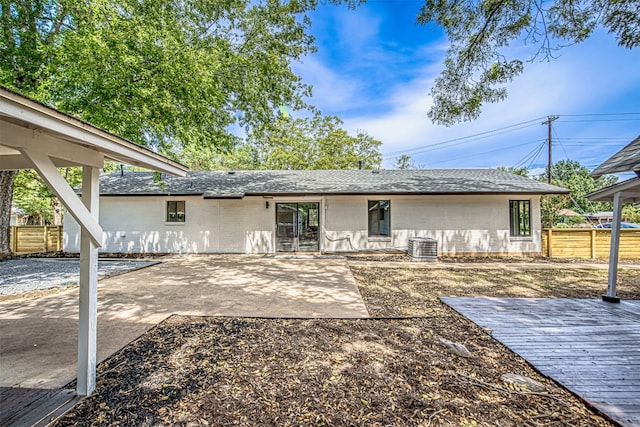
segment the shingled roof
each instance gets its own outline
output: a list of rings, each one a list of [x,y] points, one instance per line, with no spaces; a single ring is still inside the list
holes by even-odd
[[[593,177],[597,177],[607,174],[612,174],[633,171],[640,176],[640,136],[639,136],[595,169],[591,174]]]
[[[161,183],[154,179],[153,173],[126,171],[101,177],[100,186],[101,196],[184,195],[201,195],[205,198],[240,198],[253,195],[266,196],[342,194],[346,195],[371,194],[561,194],[569,192],[562,188],[499,170],[485,169],[446,169],[425,170],[316,170],[274,171],[191,171],[184,177],[164,176]]]

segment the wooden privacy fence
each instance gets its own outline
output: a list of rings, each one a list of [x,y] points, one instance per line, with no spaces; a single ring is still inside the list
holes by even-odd
[[[12,226],[10,229],[10,244],[12,252],[17,253],[52,252],[62,250],[62,226]]]
[[[542,252],[543,256],[558,258],[585,258],[589,259],[608,258],[610,253],[611,229],[565,229],[559,228],[557,229],[544,229],[542,233]],[[624,259],[640,259],[640,229],[621,229],[620,241],[619,258]]]

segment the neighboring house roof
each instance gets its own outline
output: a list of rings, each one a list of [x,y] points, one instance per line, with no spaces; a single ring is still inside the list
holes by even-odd
[[[598,177],[606,174],[610,174],[633,171],[640,176],[640,136],[639,136],[595,169],[591,174],[594,177]]]
[[[570,209],[568,209],[564,208],[566,209],[561,209],[556,213],[560,216],[566,216],[570,217],[583,216],[583,215],[576,212]]]
[[[602,211],[598,212],[588,213],[584,215],[590,218],[596,218],[594,219],[601,218],[612,218],[613,216],[613,211]]]
[[[27,214],[25,211],[14,204],[12,202],[11,207],[11,215],[23,216]]]
[[[362,194],[567,194],[566,189],[503,171],[488,169],[446,169],[426,170],[316,170],[252,171],[189,171],[184,178],[165,176],[162,184],[154,180],[154,173],[132,172],[118,173],[101,177],[100,190],[102,196],[167,195],[201,195],[206,198],[240,198],[251,195],[275,196],[280,195],[341,194],[351,195]]]

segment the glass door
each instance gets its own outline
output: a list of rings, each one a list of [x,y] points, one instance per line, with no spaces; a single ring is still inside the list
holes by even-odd
[[[319,228],[319,203],[316,202],[312,203],[276,203],[276,251],[283,252],[317,252],[319,248],[318,232]]]

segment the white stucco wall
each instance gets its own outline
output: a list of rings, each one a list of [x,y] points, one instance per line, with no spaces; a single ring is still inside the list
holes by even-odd
[[[325,233],[320,232],[321,246],[326,252],[335,252],[406,249],[410,237],[419,236],[435,238],[438,242],[438,253],[443,254],[539,254],[541,250],[540,196],[344,196],[280,198],[247,197],[241,200],[206,200],[199,196],[181,197],[100,197],[100,223],[104,227],[102,252],[185,253],[273,253],[275,249],[275,202],[321,202],[321,223],[325,228]],[[367,200],[391,200],[391,236],[387,238],[369,238],[367,226]],[[509,236],[509,202],[511,200],[531,200],[532,237],[516,238]],[[64,215],[64,251],[79,252],[79,229],[71,215]],[[186,221],[182,223],[165,223],[165,210],[167,200],[185,200]],[[265,208],[267,200],[271,207]]]
[[[184,197],[179,196],[165,197],[100,197],[100,222],[104,231],[101,252],[184,253],[266,253],[273,252],[273,226],[270,214],[272,210],[265,209],[265,203],[263,197],[247,198],[240,200],[210,200],[197,196]],[[79,227],[71,215],[65,215],[64,232],[64,251],[77,252],[80,246]],[[171,223],[165,221],[166,202],[170,200],[185,201],[185,215],[186,219],[184,223]]]
[[[443,254],[539,254],[541,250],[540,196],[490,196],[416,196],[388,197],[383,196],[341,197],[327,197],[325,210],[326,214],[326,251],[334,252],[361,250],[406,249],[410,237],[420,236],[433,238],[438,241],[438,253]],[[369,238],[367,227],[367,200],[391,200],[391,234],[389,238]],[[509,229],[509,200],[531,200],[532,237],[511,237]]]

